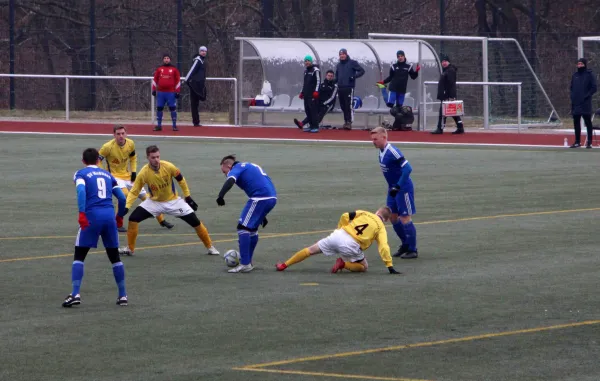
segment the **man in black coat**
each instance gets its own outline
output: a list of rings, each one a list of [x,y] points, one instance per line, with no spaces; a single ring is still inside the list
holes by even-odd
[[[335,77],[335,82],[338,86],[338,96],[341,108],[343,112],[345,122],[342,128],[346,130],[351,130],[354,117],[354,110],[352,106],[352,102],[354,95],[355,80],[364,75],[365,71],[358,63],[357,61],[350,59],[346,49],[342,48],[339,52],[339,62],[336,66]]]
[[[397,62],[396,62],[390,66],[389,76],[382,81],[377,82],[378,85],[383,86],[389,83],[389,91],[385,91],[385,87],[382,87],[382,94],[387,106],[391,108],[395,106],[403,107],[409,77],[414,80],[418,77],[418,73],[420,69],[420,64],[415,66],[407,62],[405,54],[403,50],[399,50],[397,53]]]
[[[309,123],[311,128],[304,131],[306,132],[319,133],[319,120],[318,116],[319,104],[319,90],[321,83],[320,70],[318,66],[313,64],[313,56],[307,55],[304,59],[305,70],[304,75],[303,87],[299,97],[304,100],[304,105],[306,116],[305,121],[301,122],[294,118],[294,123],[300,128],[302,128],[304,123]]]
[[[193,57],[193,64],[185,78],[185,82],[187,83],[190,89],[190,94],[191,110],[193,125],[197,127],[201,126],[199,114],[199,101],[206,101],[206,69],[205,62],[207,53],[207,49],[204,45],[199,48],[199,53]]]
[[[320,125],[326,114],[332,111],[335,105],[336,98],[338,89],[336,84],[334,82],[334,72],[331,70],[327,70],[325,78],[320,85],[319,92],[318,121],[319,125]],[[308,116],[302,121],[297,120],[299,119],[294,119],[294,122],[298,128],[302,128],[310,122]]]
[[[571,148],[578,148],[582,145],[580,144],[581,128],[581,119],[583,118],[587,131],[587,137],[586,148],[592,149],[592,140],[593,134],[591,116],[592,112],[592,96],[597,90],[596,78],[592,71],[587,68],[587,59],[581,57],[577,62],[577,71],[573,74],[570,87],[570,95],[572,106],[572,112],[574,124],[575,136],[575,141]]]
[[[456,87],[456,76],[457,68],[451,64],[447,55],[441,55],[442,73],[438,82],[437,99],[441,101],[439,112],[439,115],[437,127],[431,134],[442,134],[446,123],[446,117],[443,116],[443,102],[455,100],[457,96]],[[457,128],[452,134],[464,134],[463,122],[460,116],[452,116],[456,124]]]

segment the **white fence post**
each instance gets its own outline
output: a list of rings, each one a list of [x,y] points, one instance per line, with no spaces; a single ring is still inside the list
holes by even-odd
[[[70,107],[69,102],[70,96],[69,81],[69,77],[65,77],[65,117],[66,121],[69,121],[70,117]]]

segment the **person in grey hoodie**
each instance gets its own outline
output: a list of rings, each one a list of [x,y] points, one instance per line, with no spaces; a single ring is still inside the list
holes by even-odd
[[[338,89],[338,96],[341,108],[343,112],[345,122],[342,128],[346,130],[351,130],[354,117],[354,113],[352,105],[354,94],[355,80],[364,75],[365,71],[358,63],[358,62],[349,58],[346,48],[342,48],[339,52],[339,62],[336,67],[334,83],[337,83]]]

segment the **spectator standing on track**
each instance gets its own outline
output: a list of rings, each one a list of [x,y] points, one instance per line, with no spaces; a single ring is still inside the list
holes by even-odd
[[[573,74],[570,87],[570,95],[572,106],[572,112],[574,124],[575,136],[575,143],[569,148],[578,148],[582,145],[580,143],[581,127],[581,119],[583,118],[587,131],[587,137],[586,148],[591,149],[593,133],[591,117],[592,112],[592,96],[597,90],[596,78],[593,72],[587,68],[587,59],[581,57],[577,62],[577,71]]]
[[[354,110],[352,106],[352,102],[354,95],[355,80],[364,75],[365,71],[358,63],[358,62],[349,58],[346,48],[342,48],[339,52],[339,62],[336,67],[334,82],[338,85],[338,96],[341,108],[344,115],[344,124],[342,128],[345,130],[351,130],[354,117]]]
[[[318,122],[320,128],[331,128],[331,126],[322,126],[322,122],[326,114],[332,111],[335,105],[338,90],[337,86],[334,82],[334,74],[333,70],[328,70],[325,77],[320,86],[319,91]],[[308,116],[302,121],[298,121],[298,119],[294,119],[294,122],[298,128],[303,128],[309,121]]]
[[[446,117],[443,116],[443,101],[451,101],[455,100],[457,96],[456,87],[456,82],[457,78],[456,76],[457,68],[451,64],[447,55],[441,55],[442,73],[438,82],[437,99],[441,101],[440,105],[438,122],[436,130],[432,131],[432,134],[443,134],[443,130],[446,125]],[[452,116],[456,124],[457,128],[452,134],[463,134],[464,132],[463,122],[460,116]]]
[[[305,70],[304,73],[303,87],[301,93],[299,94],[299,98],[304,100],[304,107],[306,115],[305,122],[300,122],[296,119],[294,119],[294,123],[300,128],[302,128],[304,123],[310,123],[310,129],[306,129],[305,132],[318,133],[319,131],[319,120],[318,116],[319,106],[319,90],[321,82],[320,71],[319,67],[313,64],[313,60],[312,56],[308,55],[304,59]]]
[[[173,131],[179,131],[176,125],[177,117],[176,104],[180,91],[180,73],[178,69],[171,64],[171,56],[166,52],[163,56],[163,64],[155,71],[152,83],[152,95],[156,97],[157,125],[153,131],[162,131],[163,110],[165,105],[168,105],[171,116]]]
[[[204,45],[199,48],[199,53],[193,57],[193,64],[184,80],[188,85],[190,89],[190,97],[192,121],[194,126],[197,127],[201,126],[199,114],[199,101],[206,101],[206,69],[205,62],[207,53],[207,49]]]

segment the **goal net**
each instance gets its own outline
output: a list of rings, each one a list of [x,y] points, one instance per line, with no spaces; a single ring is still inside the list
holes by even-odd
[[[399,35],[370,33],[369,38],[405,39],[409,38],[421,40],[431,45],[438,55],[446,54],[453,65],[457,67],[457,82],[522,82],[522,123],[524,127],[535,126],[557,125],[559,121],[556,111],[535,73],[530,66],[516,40],[512,39],[452,36],[416,35]],[[517,86],[462,86],[458,85],[458,99],[464,101],[466,127],[485,127],[486,111],[488,115],[487,125],[491,128],[504,128],[517,127]],[[436,100],[436,86],[427,86],[428,92],[425,98]],[[428,119],[432,116],[432,112],[428,110]]]

